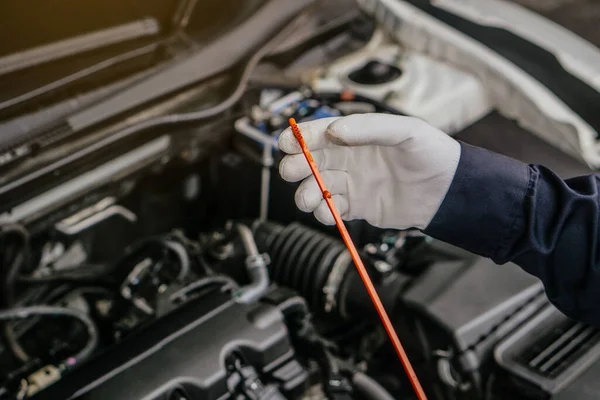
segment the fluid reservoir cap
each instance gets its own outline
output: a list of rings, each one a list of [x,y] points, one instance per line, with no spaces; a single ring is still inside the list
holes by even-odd
[[[398,79],[402,74],[402,70],[393,65],[381,62],[377,60],[370,60],[365,65],[349,74],[347,78],[356,83],[366,85],[374,85],[388,83]]]

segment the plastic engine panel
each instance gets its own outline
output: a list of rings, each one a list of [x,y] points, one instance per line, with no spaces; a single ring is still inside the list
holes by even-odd
[[[85,368],[79,369],[35,397],[36,400],[64,399],[106,400],[135,399],[161,400],[172,399],[214,399],[227,398],[228,384],[227,356],[236,351],[240,352],[251,366],[261,373],[268,373],[276,379],[285,380],[290,378],[287,386],[285,382],[280,382],[284,388],[304,380],[306,374],[300,364],[296,363],[282,314],[277,308],[265,304],[243,305],[232,301],[230,297],[216,290],[183,306],[153,326],[143,330],[140,335],[134,335],[94,360]],[[276,370],[281,367],[283,373]]]

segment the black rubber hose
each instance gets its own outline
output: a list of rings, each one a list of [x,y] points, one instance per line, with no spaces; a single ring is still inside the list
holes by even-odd
[[[45,306],[31,306],[29,307],[23,307],[0,311],[0,320],[16,320],[23,319],[35,316],[68,317],[77,319],[85,325],[88,335],[88,341],[85,347],[72,357],[66,361],[66,366],[71,367],[80,363],[89,357],[96,348],[99,336],[97,328],[89,316],[85,313],[79,310],[61,307]]]
[[[16,283],[22,268],[25,264],[27,259],[29,248],[29,234],[23,226],[16,224],[1,226],[0,233],[3,239],[9,236],[16,236],[18,240],[17,249],[13,257],[6,257],[6,250],[8,246],[3,246],[2,250],[3,254],[3,262],[7,263],[3,269],[5,273],[2,285],[2,302],[4,307],[9,307],[14,304],[15,298]]]
[[[294,290],[307,299],[311,311],[331,315],[337,315],[345,319],[352,319],[358,316],[362,321],[368,316],[376,320],[377,315],[362,281],[342,240],[296,223],[285,226],[272,223],[254,223],[254,235],[261,250],[269,254],[272,259],[268,269],[273,282]],[[372,260],[361,251],[359,251],[387,310],[393,310],[397,305],[397,299],[400,292],[404,287],[405,282],[400,274],[386,275],[377,272]]]
[[[305,297],[313,310],[325,310],[325,296],[322,290],[334,267],[335,262],[345,250],[343,243],[320,232],[305,227],[299,224],[294,223],[284,227],[273,223],[266,223],[254,225],[255,235],[260,247],[270,255],[271,261],[269,267],[271,279],[279,284],[295,290]]]
[[[361,372],[355,372],[352,378],[352,382],[356,390],[360,392],[366,399],[371,400],[394,400],[394,397],[382,386],[376,381],[372,378],[365,374]]]
[[[3,246],[2,250],[2,255],[3,267],[4,273],[2,277],[1,297],[3,309],[7,309],[13,306],[16,300],[16,286],[18,278],[23,267],[26,264],[29,253],[29,234],[25,228],[18,224],[3,225],[0,230],[0,234],[5,238],[10,235],[16,236],[19,240],[16,251],[12,257],[7,257],[6,252],[8,246]],[[7,347],[16,358],[23,362],[28,362],[30,358],[26,351],[22,347],[19,343],[14,331],[9,323],[5,322],[0,322],[5,342]]]

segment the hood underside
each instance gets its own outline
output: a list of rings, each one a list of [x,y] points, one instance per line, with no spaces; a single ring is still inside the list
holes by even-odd
[[[538,13],[578,35],[599,47],[600,47],[600,28],[600,3],[596,0],[512,0],[512,1]]]

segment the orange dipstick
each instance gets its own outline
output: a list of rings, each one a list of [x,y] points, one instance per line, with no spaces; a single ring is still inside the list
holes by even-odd
[[[338,229],[349,252],[372,301],[382,321],[386,331],[404,368],[415,391],[419,400],[427,400],[426,396],[390,320],[362,261],[341,217],[332,199],[331,193],[327,189],[311,154],[303,138],[299,128],[294,118],[290,118],[289,123],[306,159],[327,204],[332,214]]]

